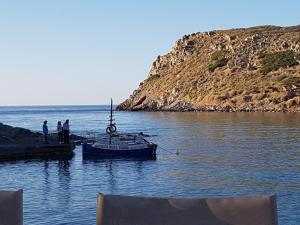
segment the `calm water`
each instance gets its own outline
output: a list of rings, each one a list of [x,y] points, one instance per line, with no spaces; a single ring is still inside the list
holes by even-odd
[[[187,197],[206,196],[222,196],[252,194],[270,194],[274,193],[278,194],[279,221],[281,225],[295,225],[300,223],[300,114],[268,113],[182,113],[118,112],[115,115],[119,130],[133,132],[142,131],[147,134],[151,135],[150,140],[159,144],[165,149],[158,148],[157,160],[140,161],[128,160],[113,160],[91,161],[82,160],[81,149],[77,146],[75,158],[68,161],[45,161],[37,160],[0,163],[0,189],[24,189],[24,215],[25,225],[56,224],[84,225],[95,224],[96,193],[154,196],[183,196]],[[108,122],[108,106],[72,106],[60,107],[0,107],[0,122],[40,131],[42,121],[48,119],[49,129],[53,131],[58,120],[70,119],[72,133],[78,134],[86,134],[90,132],[103,132]],[[181,155],[174,154],[178,148]]]

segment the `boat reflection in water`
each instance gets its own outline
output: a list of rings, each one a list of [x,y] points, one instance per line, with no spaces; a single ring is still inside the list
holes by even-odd
[[[115,123],[113,123],[113,116],[112,101],[111,99],[110,116],[110,124],[107,126],[106,131],[107,135],[96,141],[95,140],[83,143],[82,148],[82,154],[84,159],[89,158],[118,158],[122,157],[131,158],[156,158],[156,153],[157,145],[146,140],[142,132],[138,134],[117,133],[117,128]]]

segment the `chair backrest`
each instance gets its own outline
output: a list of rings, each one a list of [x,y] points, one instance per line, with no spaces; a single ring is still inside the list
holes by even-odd
[[[190,199],[160,198],[132,197],[128,196],[108,195],[99,194],[97,206],[97,225],[277,225],[277,215],[276,196],[252,196],[238,197]]]
[[[17,191],[0,191],[0,225],[23,225],[23,193],[22,189]]]

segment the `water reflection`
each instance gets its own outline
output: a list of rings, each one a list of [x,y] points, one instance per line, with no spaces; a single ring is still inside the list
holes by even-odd
[[[105,161],[105,166],[107,169],[109,177],[108,180],[109,188],[111,191],[111,193],[115,193],[115,188],[116,182],[113,169],[113,162],[111,161]]]
[[[278,197],[279,220],[280,224],[296,224],[295,221],[299,221],[300,202],[300,114],[285,113],[189,113],[117,112],[116,117],[118,125],[120,131],[136,132],[141,131],[150,135],[149,140],[170,151],[157,148],[158,160],[142,160],[118,159],[92,160],[82,159],[81,149],[77,147],[75,157],[67,161],[21,161],[9,163],[0,163],[0,189],[19,188],[24,188],[24,212],[25,224],[95,224],[95,215],[96,199],[98,192],[109,194],[121,194],[151,196],[182,196],[187,197],[225,195],[262,194],[277,193]],[[107,122],[107,111],[98,113],[97,109],[77,110],[76,106],[73,113],[68,107],[68,117],[72,119],[72,130],[82,132],[86,129],[101,132]],[[24,119],[29,128],[40,129],[40,118],[49,118],[56,122],[58,118],[65,116],[65,112],[55,112],[45,110],[26,115],[21,119],[16,113],[12,115],[1,114],[2,122],[13,123],[20,126]],[[180,155],[175,154],[177,149],[181,150]]]
[[[50,187],[49,182],[50,184],[49,178],[50,174],[49,173],[49,163],[46,159],[43,163],[44,165],[43,169],[44,175],[44,179],[43,192],[42,197],[43,195],[43,199],[47,205],[48,204],[50,203],[48,202],[47,201],[47,196],[50,191]]]
[[[136,179],[136,182],[141,181],[145,177],[146,173],[151,171],[144,172],[145,167],[147,166],[147,162],[154,163],[155,161],[153,157],[151,158],[147,158],[139,159],[135,158],[117,159],[83,159],[82,162],[85,174],[92,173],[98,173],[99,176],[94,177],[95,180],[100,179],[103,181],[98,183],[100,189],[106,193],[110,193],[112,194],[120,192],[120,186],[124,186],[128,185],[128,180],[132,181]],[[106,187],[103,190],[103,185]],[[129,175],[131,177],[128,179]]]
[[[64,161],[59,161],[57,165],[58,169],[58,175],[59,185],[58,189],[59,189],[63,196],[62,201],[63,199],[63,203],[67,209],[68,207],[69,209],[70,200],[71,196],[70,189],[71,178],[70,167],[70,162],[72,161],[62,160]]]

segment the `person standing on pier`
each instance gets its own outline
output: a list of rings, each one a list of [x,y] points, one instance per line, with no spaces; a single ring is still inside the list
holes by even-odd
[[[43,128],[44,139],[44,143],[47,144],[48,144],[48,130],[47,121],[44,121],[43,125],[42,129]]]
[[[62,121],[58,121],[57,127],[58,137],[58,141],[60,145],[63,141],[63,128],[61,122]]]
[[[69,135],[70,131],[69,126],[69,120],[66,120],[64,124],[63,125],[63,132],[64,142],[65,144],[69,144]]]

